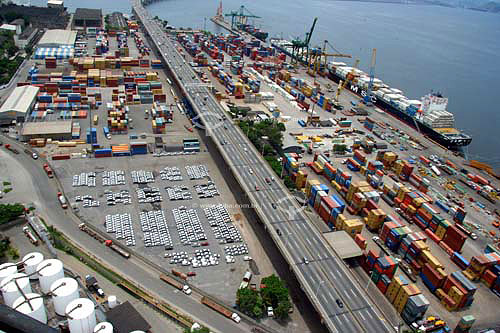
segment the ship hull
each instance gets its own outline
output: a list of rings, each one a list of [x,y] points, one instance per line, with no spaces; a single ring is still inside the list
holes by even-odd
[[[398,109],[385,100],[372,96],[372,101],[374,104],[385,112],[393,116],[426,136],[441,145],[448,149],[455,150],[460,150],[460,148],[469,145],[473,139],[471,137],[464,135],[458,138],[456,137],[450,138],[445,135],[438,132],[424,123]],[[351,84],[346,86],[347,89],[352,92],[361,97],[365,97],[366,92],[356,85]],[[329,76],[330,79],[337,83],[343,79],[330,71]]]

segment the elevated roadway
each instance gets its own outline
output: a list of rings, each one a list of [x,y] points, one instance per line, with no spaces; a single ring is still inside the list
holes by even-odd
[[[207,85],[202,82],[191,67],[179,53],[176,45],[163,31],[161,27],[146,10],[139,0],[132,1],[134,14],[142,24],[146,34],[150,37],[164,62],[198,117],[206,132],[213,140],[225,161],[249,199],[280,251],[287,261],[302,287],[330,332],[393,332],[394,328],[390,326],[379,311],[369,300],[368,296],[360,287],[341,259],[329,248],[322,236],[281,182],[274,180],[275,173],[250,142],[239,127],[226,118],[224,110],[211,93]]]

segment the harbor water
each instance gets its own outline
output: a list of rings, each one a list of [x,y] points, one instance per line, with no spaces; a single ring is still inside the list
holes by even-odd
[[[252,22],[258,27],[269,32],[271,37],[281,37],[289,40],[296,37],[304,38],[315,16],[319,18],[312,40],[312,46],[321,46],[326,38],[341,53],[348,53],[361,60],[360,68],[368,73],[372,47],[377,49],[376,76],[391,86],[403,90],[407,97],[417,99],[433,90],[441,92],[449,98],[448,109],[455,114],[455,126],[473,136],[472,144],[465,149],[470,158],[487,162],[496,167],[500,167],[500,115],[497,89],[500,76],[500,44],[497,39],[500,34],[500,15],[461,9],[434,6],[348,1],[314,0],[307,2],[307,6],[300,0],[279,1],[275,0],[256,0],[252,1],[226,0],[222,2],[224,13],[239,9],[241,3],[254,14],[263,17]],[[172,25],[178,27],[205,28],[214,32],[224,32],[208,19],[216,13],[218,0],[207,1],[195,0],[165,0],[151,4],[149,8],[153,14],[168,21]],[[85,2],[86,7],[103,8],[104,12],[120,11],[130,12],[130,1],[122,0],[105,1],[90,0]],[[66,0],[65,5],[72,10],[82,4],[74,0]],[[355,59],[338,59],[352,63]]]

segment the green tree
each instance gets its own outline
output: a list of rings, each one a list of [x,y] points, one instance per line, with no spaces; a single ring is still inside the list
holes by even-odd
[[[285,186],[289,189],[293,189],[292,190],[296,188],[296,186],[295,184],[289,176],[284,176],[284,178],[283,178]]]
[[[236,302],[238,305],[240,310],[244,313],[254,318],[260,318],[263,314],[263,301],[259,293],[253,289],[245,288],[241,288],[243,289],[238,289]]]
[[[190,328],[186,328],[184,329],[184,333],[210,333],[210,330],[206,327],[200,327],[202,328],[192,330],[192,332]]]
[[[24,213],[24,206],[18,203],[14,204],[0,204],[0,224],[6,223],[12,220],[13,220]]]
[[[273,274],[273,275],[266,277],[261,280],[261,284],[265,285],[265,287],[260,289],[260,293],[265,304],[273,307],[276,318],[283,320],[288,318],[288,312],[291,307],[289,296],[289,291],[284,282],[277,276]]]

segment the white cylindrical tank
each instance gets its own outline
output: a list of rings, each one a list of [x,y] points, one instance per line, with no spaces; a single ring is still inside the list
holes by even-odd
[[[63,317],[65,314],[66,308],[69,303],[74,300],[79,298],[78,284],[76,280],[72,278],[65,277],[57,280],[51,285],[50,290],[53,294],[52,298],[54,303],[55,312]]]
[[[117,297],[114,295],[109,295],[108,298],[108,305],[110,309],[111,309],[117,306]]]
[[[113,333],[113,326],[111,323],[107,322],[100,322],[102,323],[98,323],[94,328],[93,333]]]
[[[0,265],[0,280],[2,280],[10,275],[17,273],[17,265],[12,263],[5,263]]]
[[[57,259],[48,259],[41,262],[37,267],[42,292],[46,293],[49,292],[51,286],[55,281],[64,277],[63,263]]]
[[[96,325],[96,318],[94,306],[94,303],[90,300],[86,298],[78,298],[67,305],[65,313],[68,319],[69,327],[71,333],[93,333],[93,330]]]
[[[28,277],[23,273],[15,273],[3,279],[0,285],[2,290],[2,294],[5,304],[12,308],[15,301],[22,295],[17,286],[26,294],[32,292],[31,286]]]
[[[22,296],[18,297],[16,301],[14,302],[13,307],[17,311],[29,316],[36,320],[37,320],[45,324],[47,323],[47,316],[45,306],[43,302],[43,298],[38,294],[32,293],[25,294],[26,298]]]
[[[25,273],[30,276],[29,277],[30,280],[38,279],[38,274],[29,275],[31,274],[35,272],[38,266],[44,259],[44,257],[42,253],[38,252],[27,253],[23,258],[23,262],[25,270]]]

